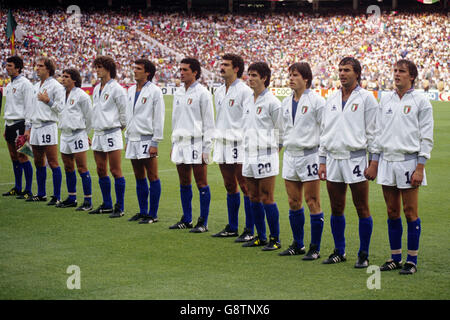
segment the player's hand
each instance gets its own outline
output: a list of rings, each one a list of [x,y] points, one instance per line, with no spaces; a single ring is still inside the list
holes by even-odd
[[[327,178],[326,173],[326,166],[325,164],[321,164],[320,163],[318,172],[319,178],[320,180],[325,181],[326,181]]]
[[[376,178],[377,174],[378,166],[378,161],[372,161],[374,160],[370,161],[369,167],[364,170],[364,175],[368,180],[372,181]]]
[[[411,186],[415,187],[419,187],[422,184],[424,176],[424,168],[423,164],[418,164],[415,171],[413,173],[411,177]]]
[[[29,141],[30,139],[30,133],[31,129],[29,130],[24,131],[24,136],[26,137],[26,141]]]
[[[50,102],[50,97],[49,99],[48,95],[46,91],[42,93],[41,92],[37,94],[38,100],[39,100],[47,104]]]
[[[207,166],[210,162],[210,154],[208,153],[202,153],[202,160],[203,164],[207,164]]]
[[[154,158],[158,157],[158,148],[156,147],[152,147],[152,145],[149,149],[149,152],[150,158]]]

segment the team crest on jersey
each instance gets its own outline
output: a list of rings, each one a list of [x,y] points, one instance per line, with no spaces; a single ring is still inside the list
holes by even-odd
[[[16,88],[13,88],[12,92],[13,90],[13,94],[16,92]]]
[[[193,100],[194,99],[190,98],[187,100],[187,104],[190,105],[192,104]]]
[[[70,105],[73,105],[75,101],[73,100],[75,99],[71,99],[70,101]]]
[[[230,99],[229,102],[229,107],[232,107],[234,104],[235,100],[234,99]]]
[[[143,105],[144,104],[147,102],[147,97],[143,97],[141,101]]]
[[[408,114],[411,110],[411,106],[404,106],[403,112],[405,113],[403,114]]]
[[[256,111],[256,115],[257,113],[259,115],[262,111],[262,107],[257,107]]]
[[[105,101],[109,98],[109,94],[105,94],[104,97],[104,101]]]
[[[308,110],[308,106],[303,106],[301,112],[303,114],[305,114]]]
[[[331,111],[336,111],[337,109],[335,105],[333,105],[333,108],[332,106]]]
[[[359,105],[357,104],[353,104],[351,108],[351,111],[355,112],[357,110]]]

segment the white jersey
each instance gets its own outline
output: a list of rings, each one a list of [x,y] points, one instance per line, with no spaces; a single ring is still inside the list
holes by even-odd
[[[210,92],[198,82],[194,82],[186,91],[184,87],[176,91],[173,102],[172,125],[172,142],[174,143],[182,139],[193,139],[198,138],[202,139],[202,152],[207,153],[211,152],[214,132],[214,113],[212,97]]]
[[[128,89],[127,118],[127,124],[125,132],[125,136],[128,141],[141,141],[141,136],[152,136],[151,146],[157,147],[159,142],[163,140],[163,135],[165,115],[165,106],[163,96],[161,89],[150,81],[148,81],[141,90],[136,100],[136,92],[137,86],[134,85]]]
[[[34,128],[41,127],[43,123],[48,122],[58,122],[58,117],[57,106],[64,104],[65,94],[65,89],[57,80],[52,77],[48,77],[41,85],[41,81],[37,82],[33,87],[33,92],[32,101],[33,109],[31,115],[31,123]],[[41,101],[37,98],[38,93],[44,93],[46,92],[50,100],[48,104]]]
[[[377,153],[383,152],[383,158],[388,161],[401,161],[405,160],[404,154],[418,153],[418,157],[423,157],[429,160],[433,144],[433,128],[434,124],[432,106],[425,95],[415,90],[411,89],[400,99],[396,91],[382,95],[376,121],[377,125],[377,133],[375,143]]]
[[[244,129],[244,144],[246,155],[251,157],[266,153],[269,149],[277,152],[282,145],[282,139],[284,132],[283,114],[280,100],[273,95],[267,88],[255,100],[253,95],[249,96],[244,103],[243,127]]]
[[[59,113],[59,127],[61,130],[62,134],[71,135],[73,131],[85,129],[88,134],[92,127],[92,118],[93,112],[92,101],[89,95],[85,91],[78,87],[74,87],[69,94],[62,105],[57,105],[56,107]]]
[[[283,140],[283,145],[286,151],[295,153],[307,149],[318,148],[320,141],[320,127],[322,119],[322,114],[325,104],[325,99],[320,96],[308,88],[301,96],[298,102],[295,119],[293,119],[292,107],[293,101],[293,93],[282,101],[283,113],[283,117],[285,126],[285,130]]]
[[[20,120],[25,120],[25,124],[28,125],[30,124],[30,119],[32,107],[32,102],[33,86],[29,80],[25,77],[23,75],[19,75],[7,84],[5,92],[5,102],[4,117],[6,125],[11,125]]]
[[[116,128],[125,128],[126,124],[126,114],[127,94],[124,88],[115,80],[111,78],[105,85],[102,90],[100,90],[101,84],[95,86],[93,94],[93,104],[94,108],[93,121],[93,127],[94,131],[101,131]]]
[[[342,105],[342,92],[340,89],[327,100],[323,111],[322,122],[322,130],[320,140],[319,156],[326,157],[328,152],[334,159],[350,159],[352,151],[368,150],[370,154],[374,152],[374,142],[376,126],[375,121],[378,104],[372,93],[358,86],[353,90],[344,107]]]
[[[241,142],[243,138],[243,104],[245,99],[252,95],[253,91],[242,81],[237,78],[230,86],[226,92],[226,84],[221,86],[215,91],[214,95],[216,111],[216,138],[228,141],[234,141]]]

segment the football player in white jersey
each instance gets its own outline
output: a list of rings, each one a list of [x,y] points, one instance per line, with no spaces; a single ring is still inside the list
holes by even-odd
[[[264,251],[276,250],[282,247],[279,237],[279,213],[277,205],[274,199],[274,192],[276,177],[279,172],[279,150],[281,150],[284,127],[281,103],[268,89],[270,83],[271,71],[266,62],[257,62],[251,64],[248,69],[249,81],[249,86],[253,91],[253,95],[247,98],[244,103],[244,115],[243,119],[245,154],[242,172],[247,182],[255,224],[258,234],[254,239],[243,244],[244,247],[250,247],[263,246]],[[266,235],[265,216],[266,216],[270,231],[269,242]]]
[[[364,175],[367,168],[367,150],[370,155],[374,151],[375,126],[375,120],[378,104],[372,93],[360,87],[361,73],[361,66],[358,60],[352,57],[344,57],[339,64],[339,76],[342,88],[328,98],[323,112],[319,154],[320,158],[319,177],[323,180],[327,180],[327,187],[332,213],[330,220],[331,228],[335,244],[335,251],[322,263],[331,264],[346,261],[345,246],[345,217],[344,213],[347,185],[349,183],[352,194],[352,198],[359,218],[359,228],[360,246],[355,268],[364,268],[368,267],[369,246],[373,227],[373,223],[369,208],[369,202],[368,198],[369,188],[368,182]]]
[[[220,75],[226,82],[216,90],[214,95],[216,112],[216,130],[213,160],[218,163],[224,182],[227,194],[228,225],[221,231],[213,235],[215,237],[237,237],[235,242],[245,242],[254,239],[254,225],[252,212],[245,179],[242,175],[242,162],[244,157],[243,136],[243,103],[246,98],[252,95],[253,91],[240,79],[244,71],[244,61],[240,56],[233,54],[225,54],[220,65]],[[243,232],[238,238],[238,218],[240,203],[240,197],[239,186],[244,194],[245,222],[245,227]]]
[[[208,90],[198,82],[201,74],[201,67],[199,61],[194,58],[184,58],[180,64],[180,77],[185,87],[174,95],[172,119],[172,142],[171,159],[176,165],[180,182],[180,195],[183,212],[181,220],[170,227],[170,229],[180,229],[191,228],[190,232],[201,233],[209,231],[207,226],[211,196],[207,178],[207,167],[212,147],[214,131],[214,113],[212,97]],[[199,193],[200,201],[200,216],[194,229],[192,222],[192,193],[191,178],[193,173]]]
[[[150,224],[158,221],[158,210],[161,193],[161,184],[158,175],[158,164],[157,160],[158,152],[158,144],[163,138],[165,107],[162,91],[152,81],[156,71],[155,65],[150,61],[146,59],[139,59],[135,61],[134,70],[134,75],[136,84],[128,89],[127,122],[127,126],[125,131],[126,147],[126,152],[125,157],[131,160],[136,180],[136,189],[140,212],[129,219],[129,221],[139,221],[140,224]],[[148,177],[149,185],[147,182]]]
[[[18,199],[29,199],[32,195],[31,191],[33,171],[31,163],[26,155],[20,152],[17,152],[15,142],[17,137],[24,134],[26,123],[30,121],[30,114],[32,107],[32,97],[33,87],[31,83],[25,76],[21,75],[22,70],[24,66],[23,59],[17,56],[11,56],[6,59],[6,70],[11,78],[11,82],[7,84],[5,91],[5,109],[4,113],[5,125],[4,137],[6,141],[12,163],[15,180],[15,186],[9,191],[3,194],[3,196],[12,196],[16,195]],[[25,174],[26,187],[22,192],[22,173]]]
[[[73,68],[68,68],[63,71],[62,76],[62,83],[66,90],[64,104],[58,107],[59,117],[59,127],[61,131],[60,142],[60,150],[65,169],[68,197],[56,207],[64,208],[75,207],[77,204],[76,187],[77,181],[75,169],[75,163],[81,178],[84,194],[84,203],[75,210],[80,211],[88,211],[92,209],[92,187],[91,178],[87,163],[87,153],[91,141],[88,136],[91,129],[92,113],[92,101],[89,95],[81,89],[82,80],[79,71]]]
[[[121,130],[125,129],[126,123],[126,105],[127,101],[125,89],[115,80],[116,74],[116,65],[113,59],[108,56],[100,56],[95,59],[93,64],[100,79],[100,83],[94,88],[93,97],[94,112],[93,113],[93,125],[94,133],[92,141],[92,148],[99,178],[99,184],[102,192],[103,202],[98,208],[89,212],[91,214],[101,214],[110,213],[110,218],[116,218],[124,216],[124,199],[126,182],[121,169],[121,151],[123,148],[123,142]],[[108,162],[110,167],[110,171],[115,180],[116,203],[113,208],[111,193],[111,183],[108,173]]]
[[[419,186],[426,185],[425,164],[430,157],[433,144],[433,129],[434,125],[432,105],[427,97],[414,89],[414,82],[418,75],[418,71],[416,66],[412,61],[401,59],[394,66],[394,79],[396,90],[382,95],[376,121],[377,131],[375,143],[376,153],[369,169],[373,167],[373,171],[368,173],[368,178],[372,179],[378,174],[377,183],[381,184],[388,214],[388,232],[392,258],[380,267],[381,271],[400,269],[400,274],[414,274],[417,270],[417,260],[421,227],[421,221],[418,215],[418,202]],[[406,261],[402,267],[402,236],[403,230],[401,216],[401,203],[403,203],[403,209],[407,222],[407,254]]]
[[[325,103],[325,99],[310,89],[313,77],[309,64],[305,62],[295,63],[289,67],[289,82],[293,93],[282,101],[284,122],[286,127],[283,139],[284,152],[282,173],[285,183],[289,204],[289,219],[294,239],[292,244],[284,251],[279,254],[285,256],[304,254],[304,230],[305,218],[303,204],[303,193],[310,212],[311,224],[311,239],[309,251],[302,260],[314,260],[320,257],[320,247],[324,218],[320,203],[320,182],[318,174],[319,160],[318,152],[322,114]]]
[[[53,77],[55,73],[56,67],[52,59],[45,57],[37,58],[37,66],[36,71],[40,81],[33,85],[33,109],[31,115],[31,128],[27,127],[25,135],[30,142],[33,151],[38,191],[36,195],[25,201],[46,201],[46,178],[47,174],[46,163],[46,159],[52,171],[53,181],[53,195],[47,205],[57,205],[60,201],[60,196],[62,179],[62,175],[58,160],[58,130],[57,125],[58,119],[57,106],[63,104],[65,91],[63,86]]]

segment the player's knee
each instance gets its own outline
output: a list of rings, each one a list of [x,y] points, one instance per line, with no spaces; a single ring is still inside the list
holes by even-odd
[[[300,209],[302,204],[300,200],[298,199],[288,198],[289,208],[292,210],[296,211]]]
[[[238,191],[237,184],[232,182],[225,181],[224,184],[225,188],[227,192],[227,193],[232,194],[237,193]]]
[[[113,177],[115,178],[119,178],[123,176],[122,171],[120,168],[113,168],[115,169],[111,169],[110,171]]]
[[[310,212],[320,212],[320,200],[318,197],[314,196],[306,196],[305,199],[305,201],[307,205],[310,210]]]

